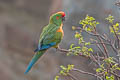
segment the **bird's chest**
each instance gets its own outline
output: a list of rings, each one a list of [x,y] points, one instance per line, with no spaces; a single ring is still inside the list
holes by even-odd
[[[54,35],[54,40],[58,42],[59,43],[62,39],[64,35],[63,29],[62,28],[63,24],[61,24],[61,25],[56,31]]]
[[[62,36],[63,38],[64,34],[63,29],[62,30],[63,24],[61,24],[61,25],[56,32]]]

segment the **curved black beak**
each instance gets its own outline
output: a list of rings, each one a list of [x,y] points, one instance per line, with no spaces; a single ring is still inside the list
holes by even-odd
[[[62,21],[65,21],[65,17],[62,17]]]

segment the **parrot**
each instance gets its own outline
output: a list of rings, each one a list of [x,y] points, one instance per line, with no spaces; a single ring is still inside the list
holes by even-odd
[[[62,26],[63,28],[63,21],[65,21],[65,12],[61,11],[57,12],[51,15],[49,21],[48,25],[47,25],[44,27],[43,28],[42,33],[41,31],[40,38],[38,44],[37,49],[34,50],[34,54],[35,53],[33,57],[29,63],[27,68],[25,72],[24,73],[26,74],[30,71],[32,67],[38,60],[48,49],[52,47],[57,49],[58,47],[59,49],[59,44],[63,38],[64,34],[63,30]]]

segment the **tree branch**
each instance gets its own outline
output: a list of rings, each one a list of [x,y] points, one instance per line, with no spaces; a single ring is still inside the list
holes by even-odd
[[[62,49],[59,47],[56,49],[59,50],[61,52],[63,52],[67,54],[69,52],[73,52],[75,51],[70,51],[66,49]],[[91,58],[92,60],[91,56],[86,56],[80,53],[79,52],[79,56],[86,57],[87,58]],[[105,57],[100,57],[99,56],[100,60],[103,60],[104,58]],[[97,56],[93,56],[96,58],[99,58]]]
[[[108,58],[109,57],[107,48],[106,47],[106,46],[103,41],[100,37],[99,34],[97,37],[100,41],[102,44],[101,44],[103,47],[106,54],[106,58]],[[96,30],[96,27],[94,27],[95,31],[94,34],[98,34]]]
[[[68,77],[69,76],[74,80],[79,80],[77,78],[72,75],[73,74],[68,73]]]
[[[75,28],[83,31],[87,33],[92,36],[100,36],[103,40],[108,41],[110,41],[104,38],[106,37],[103,37],[103,36],[99,34],[95,34],[87,31],[81,28],[81,27],[77,27]]]
[[[73,71],[75,71],[79,72],[83,74],[91,75],[92,76],[97,77],[101,80],[103,80],[101,77],[95,74],[88,72],[82,71],[84,70],[76,69],[74,67]]]
[[[116,74],[117,73],[110,72],[110,73],[119,78],[120,78],[120,75]]]
[[[120,45],[119,42],[119,38],[116,32],[115,31],[114,27],[112,26],[114,25],[111,25],[115,35],[118,42],[118,49]]]

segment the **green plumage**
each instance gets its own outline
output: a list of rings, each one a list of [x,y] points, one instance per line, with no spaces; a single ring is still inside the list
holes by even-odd
[[[50,19],[49,24],[45,27],[44,27],[42,32],[40,36],[39,45],[43,40],[43,44],[47,44],[53,42],[59,43],[61,41],[62,37],[62,33],[56,31],[60,28],[60,27],[62,23],[62,18],[59,18],[57,21],[56,18],[57,16],[61,17],[61,15],[59,14],[54,14],[54,15],[50,17]]]
[[[60,26],[58,26],[54,24],[47,24],[49,25],[44,28],[42,33],[40,37],[39,44],[45,45],[49,44],[53,42],[56,42],[56,46],[59,42],[60,44],[60,42],[62,38],[62,33],[61,32],[57,32],[57,30],[58,30]]]
[[[57,47],[61,40],[62,40],[63,34],[62,32],[58,32],[57,29],[58,31],[60,27],[61,27],[63,15],[62,16],[63,12],[59,12],[57,13],[52,15],[50,18],[49,24],[43,28],[43,30],[40,36],[38,47],[36,50],[36,52],[28,66],[26,72],[25,70],[25,74],[29,72],[29,71],[39,58],[44,54],[46,50],[52,47]]]

